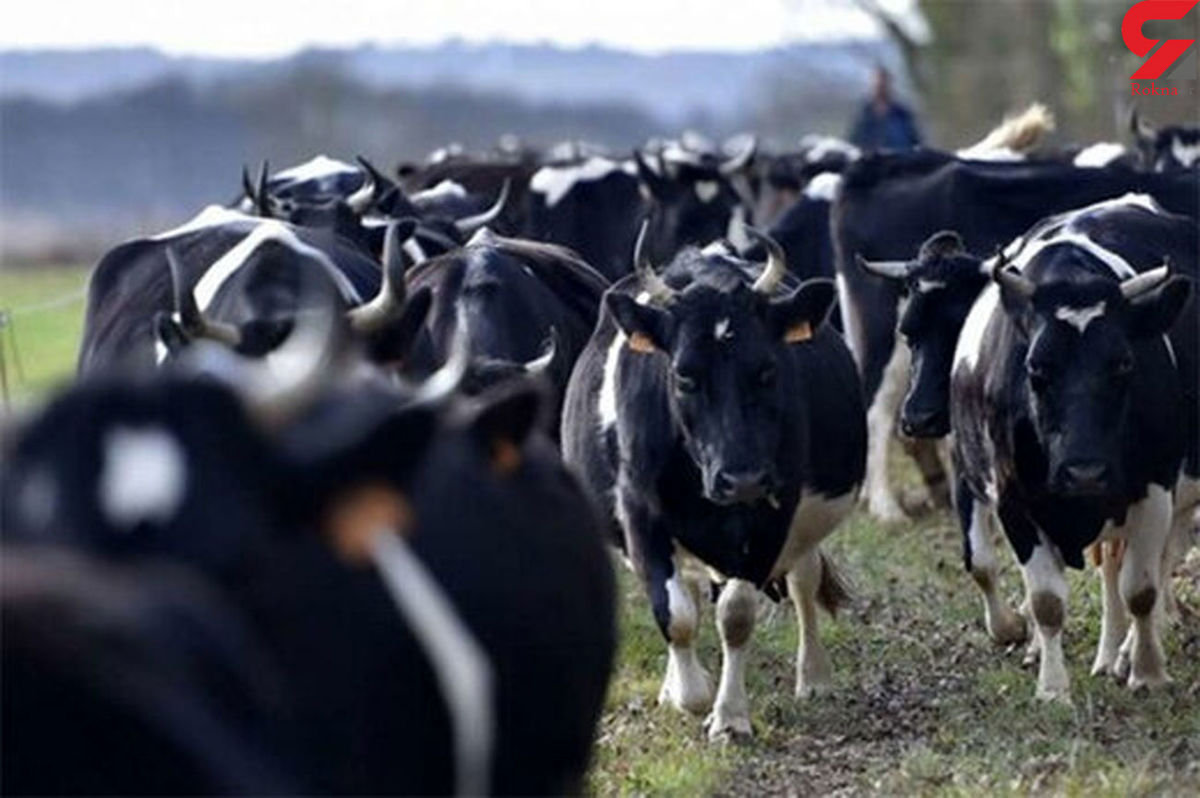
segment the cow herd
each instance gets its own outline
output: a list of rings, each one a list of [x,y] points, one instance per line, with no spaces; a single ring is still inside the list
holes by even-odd
[[[985,628],[998,643],[1028,642],[1040,698],[1070,700],[1061,635],[1068,615],[1064,567],[1097,566],[1104,606],[1094,672],[1114,674],[1139,689],[1169,680],[1162,642],[1174,605],[1169,576],[1193,542],[1200,499],[1200,318],[1192,284],[1199,276],[1200,130],[1132,123],[1133,142],[1054,151],[1037,148],[1051,118],[1036,106],[964,151],[863,152],[839,140],[808,136],[795,151],[768,153],[746,136],[718,147],[692,134],[620,154],[577,141],[540,151],[513,146],[475,155],[449,149],[394,171],[319,156],[285,171],[243,170],[240,194],[172,229],[117,245],[93,269],[76,381],[35,411],[5,421],[0,478],[0,608],[3,614],[3,791],[14,793],[561,793],[581,790],[616,651],[614,554],[634,571],[667,648],[660,702],[701,717],[711,740],[750,737],[749,646],[762,601],[792,601],[799,628],[794,695],[801,700],[829,688],[833,676],[817,617],[848,603],[848,586],[821,544],[862,499],[885,522],[905,516],[885,468],[897,423],[935,501],[944,492],[961,526],[965,567],[983,596]],[[1014,609],[1000,588],[996,532],[1002,532],[1025,580],[1025,602]],[[723,657],[715,684],[696,648],[703,605],[712,603]]]

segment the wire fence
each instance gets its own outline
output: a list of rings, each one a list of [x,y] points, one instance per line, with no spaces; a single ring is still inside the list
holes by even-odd
[[[10,407],[12,379],[13,375],[20,382],[25,382],[25,372],[17,335],[17,320],[23,317],[33,316],[67,307],[82,301],[86,297],[87,286],[83,285],[76,289],[39,302],[15,306],[0,307],[0,397],[5,408]],[[10,359],[12,366],[12,374],[10,374]]]

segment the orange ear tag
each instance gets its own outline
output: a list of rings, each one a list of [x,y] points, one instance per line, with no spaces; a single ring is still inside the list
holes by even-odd
[[[370,542],[373,536],[389,531],[407,538],[411,530],[413,518],[412,508],[402,493],[391,486],[383,483],[372,483],[348,489],[336,499],[326,514],[325,526],[337,554],[345,561],[357,564],[369,562]]]
[[[787,329],[784,337],[784,341],[789,344],[807,341],[812,338],[812,328],[808,321],[802,321]]]
[[[641,353],[649,353],[655,351],[655,347],[651,340],[643,333],[638,332],[630,336],[627,341],[628,347],[632,350]]]
[[[507,476],[514,472],[521,464],[521,452],[514,443],[506,439],[498,439],[492,443],[492,468],[495,473],[501,476]]]

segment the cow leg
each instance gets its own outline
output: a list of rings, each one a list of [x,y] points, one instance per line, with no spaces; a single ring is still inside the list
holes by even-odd
[[[1122,556],[1123,541],[1115,540],[1108,543],[1097,542],[1102,593],[1102,610],[1101,635],[1091,673],[1095,675],[1114,673],[1120,649],[1129,627],[1129,618],[1120,595],[1118,578]]]
[[[669,620],[665,628],[668,641],[668,657],[666,673],[658,698],[660,704],[668,703],[678,709],[702,716],[712,704],[711,678],[699,661],[696,651],[696,640],[699,627],[701,605],[695,583],[680,567],[678,557],[673,575],[665,582]]]
[[[1030,558],[1021,566],[1039,643],[1040,659],[1036,696],[1043,700],[1069,700],[1069,677],[1066,669],[1062,644],[1062,633],[1066,612],[1068,588],[1058,556],[1044,539],[1034,546]]]
[[[795,696],[800,700],[828,690],[832,684],[832,670],[829,658],[818,634],[818,609],[817,598],[822,572],[819,550],[815,547],[799,559],[787,576],[788,589],[796,610],[799,633],[799,642],[797,658]]]
[[[1173,584],[1173,575],[1191,547],[1197,523],[1196,513],[1200,505],[1200,478],[1185,476],[1181,477],[1176,487],[1172,529],[1164,550],[1161,574],[1162,599],[1160,603],[1161,615],[1166,619],[1177,619],[1179,615]]]
[[[1151,484],[1146,498],[1129,509],[1125,528],[1129,531],[1127,548],[1119,575],[1119,590],[1132,619],[1128,685],[1131,689],[1159,686],[1170,681],[1165,671],[1159,625],[1156,621],[1155,609],[1160,592],[1161,570],[1164,547],[1171,528],[1172,506],[1171,494],[1159,486]]]
[[[1026,636],[1025,622],[1000,595],[998,584],[998,564],[993,542],[995,530],[993,512],[990,506],[971,495],[964,482],[960,480],[956,490],[956,503],[964,536],[964,551],[966,567],[983,596],[986,629],[994,642],[1004,645],[1021,642]]]
[[[868,444],[864,493],[867,499],[870,515],[887,524],[904,521],[906,516],[899,504],[888,478],[888,455],[895,427],[896,418],[905,393],[911,355],[907,346],[898,340],[883,373],[881,383],[867,412]]]
[[[716,604],[717,624],[722,643],[723,662],[721,676],[713,711],[706,722],[710,739],[730,737],[735,739],[749,737],[752,733],[749,710],[749,703],[745,685],[745,661],[747,645],[754,629],[757,611],[757,590],[748,581],[732,579],[724,587]]]

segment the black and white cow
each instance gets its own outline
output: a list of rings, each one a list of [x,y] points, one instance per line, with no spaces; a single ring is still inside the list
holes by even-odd
[[[741,222],[745,220],[743,200],[730,180],[750,163],[755,152],[752,145],[745,152],[722,160],[703,157],[675,147],[650,157],[637,152],[632,160],[616,160],[594,155],[579,161],[546,164],[531,177],[526,237],[568,246],[611,281],[627,275],[639,224],[648,217],[651,227],[647,243],[651,251],[664,260],[686,244],[700,244],[734,233],[740,236]]]
[[[921,437],[940,437],[951,432],[951,373],[983,332],[988,308],[995,308],[997,289],[989,280],[998,258],[985,261],[969,253],[957,233],[942,232],[925,242],[915,262],[863,263],[867,269],[903,283],[908,298],[898,327],[912,351],[912,380],[900,414],[905,434]],[[1112,273],[1130,277],[1130,263],[1143,268],[1169,260],[1175,270],[1194,279],[1200,276],[1198,231],[1194,220],[1166,213],[1146,195],[1129,195],[1045,219],[1005,249],[1004,257],[1026,267],[1046,248],[1075,252],[1079,260],[1110,265]],[[1175,504],[1170,543],[1163,557],[1162,574],[1168,578],[1188,540],[1200,494],[1200,331],[1193,298],[1169,328],[1170,349],[1183,401],[1183,437],[1186,453],[1180,480],[1174,490]],[[999,642],[1012,642],[1023,637],[1023,624],[999,596],[991,530],[994,524],[986,507],[973,500],[970,482],[959,478],[956,493],[966,567],[983,592],[988,631]],[[1118,640],[1122,614],[1109,584],[1104,639],[1095,669],[1111,669],[1114,639]],[[1114,578],[1113,563],[1104,563],[1106,578]],[[1169,584],[1163,584],[1163,599],[1170,598]],[[1064,321],[1083,317],[1064,312]]]
[[[1131,117],[1131,128],[1137,148],[1142,157],[1145,167],[1157,172],[1163,172],[1184,169],[1192,169],[1200,164],[1200,126],[1192,125],[1172,125],[1156,129],[1134,112]]]
[[[464,342],[473,359],[463,385],[464,393],[473,394],[509,377],[534,372],[544,375],[554,392],[553,429],[557,435],[559,408],[573,365],[595,328],[602,296],[610,283],[567,249],[554,245],[493,235],[485,229],[463,249],[426,262],[410,270],[407,276],[410,293],[429,292],[433,302],[426,323],[435,363],[445,362],[454,346]]]
[[[401,290],[404,264],[398,260],[399,242],[412,234],[413,223],[395,223],[387,270],[362,250],[332,235],[211,205],[189,222],[168,232],[124,243],[107,253],[92,273],[78,367],[80,376],[116,368],[147,370],[163,362],[175,350],[198,337],[217,339],[246,355],[265,356],[285,338],[315,286],[323,285],[322,297],[333,296],[384,362],[401,359],[410,347],[428,306],[428,297],[406,304]]]
[[[565,457],[607,507],[618,543],[645,585],[655,619],[668,644],[668,667],[659,700],[698,714],[713,708],[708,723],[710,737],[751,733],[750,711],[744,683],[746,650],[755,622],[757,590],[784,578],[798,614],[800,632],[796,696],[805,696],[830,685],[830,663],[816,631],[818,605],[832,611],[846,596],[819,544],[852,509],[863,473],[865,431],[859,386],[852,358],[838,334],[824,323],[835,296],[830,280],[797,281],[786,274],[783,253],[775,243],[765,240],[770,255],[762,267],[729,255],[726,247],[681,251],[659,277],[637,247],[637,269],[607,292],[598,327],[577,364],[567,391],[562,436]],[[716,608],[725,661],[715,703],[707,674],[695,655],[704,565],[726,578]]]
[[[908,350],[894,345],[900,293],[898,285],[866,272],[855,262],[855,255],[882,261],[908,260],[931,235],[941,230],[956,230],[973,252],[988,252],[1013,240],[1045,216],[1132,192],[1147,193],[1170,211],[1196,217],[1200,200],[1200,176],[1195,173],[1145,174],[1124,169],[1079,168],[1056,162],[971,162],[942,153],[921,151],[913,153],[875,153],[859,159],[846,170],[833,208],[831,222],[840,301],[847,338],[859,364],[869,404],[868,419],[871,436],[866,489],[872,515],[893,520],[903,515],[887,483],[886,456],[897,409],[903,397]]]
[[[119,564],[174,563],[201,573],[248,629],[273,678],[256,684],[249,671],[189,683],[187,651],[222,642],[176,614],[177,627],[135,642],[148,647],[144,667],[193,691],[161,692],[153,700],[195,699],[157,707],[174,722],[126,742],[125,756],[105,763],[106,774],[78,774],[84,792],[111,783],[190,793],[216,791],[359,794],[567,793],[579,790],[604,697],[615,642],[612,572],[590,501],[537,428],[541,393],[523,385],[438,411],[463,368],[456,364],[410,394],[299,379],[283,394],[247,390],[245,400],[219,382],[159,371],[140,379],[94,379],[71,388],[7,440],[0,482],[0,529],[6,546],[70,547]],[[61,784],[61,762],[88,761],[87,753],[61,747],[94,742],[64,734],[31,738],[20,785],[35,793]],[[158,764],[144,758],[177,747],[176,730],[193,734],[187,750],[208,754],[204,772],[172,771],[170,781],[153,781]],[[192,351],[209,373],[270,382],[272,371],[213,346]],[[85,703],[101,734],[127,727],[117,710]],[[248,745],[215,722],[231,701]],[[259,751],[282,767],[277,781],[248,768]],[[84,668],[100,667],[103,645],[85,646],[90,656]],[[318,377],[321,358],[308,357],[303,372]],[[242,644],[229,654],[248,658],[252,648]],[[10,712],[24,705],[4,702],[6,734]],[[10,635],[3,639],[7,671]],[[125,643],[116,627],[112,646]]]

